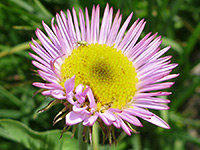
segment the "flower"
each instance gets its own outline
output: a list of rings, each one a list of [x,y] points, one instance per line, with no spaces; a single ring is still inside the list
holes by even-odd
[[[63,11],[56,15],[57,24],[54,24],[54,17],[51,23],[51,29],[42,21],[43,25],[48,37],[39,29],[36,30],[36,34],[43,46],[39,45],[33,38],[34,45],[30,44],[30,47],[38,54],[29,54],[35,59],[31,62],[39,69],[38,73],[47,83],[34,82],[33,85],[40,88],[45,89],[41,94],[53,97],[57,100],[55,103],[59,101],[65,105],[64,109],[61,113],[65,112],[65,117],[66,125],[70,126],[81,123],[85,126],[93,126],[96,121],[101,125],[114,126],[117,128],[122,128],[129,136],[133,130],[130,124],[141,127],[143,126],[138,117],[151,123],[166,129],[170,128],[168,124],[156,115],[147,109],[165,110],[170,108],[163,103],[168,103],[171,101],[156,96],[168,96],[172,92],[163,92],[159,90],[170,88],[174,82],[163,82],[178,76],[178,74],[169,74],[178,64],[170,64],[171,56],[160,57],[170,49],[170,46],[160,50],[161,36],[157,37],[157,33],[152,35],[149,33],[138,42],[138,39],[146,23],[143,18],[142,20],[137,19],[128,30],[127,33],[125,33],[133,14],[132,12],[120,28],[122,16],[119,10],[113,18],[113,8],[107,5],[100,25],[100,9],[99,5],[93,6],[91,20],[90,22],[87,7],[85,10],[85,19],[81,8],[79,11],[79,21],[78,21],[75,9],[72,9],[72,14],[67,9],[67,18]]]

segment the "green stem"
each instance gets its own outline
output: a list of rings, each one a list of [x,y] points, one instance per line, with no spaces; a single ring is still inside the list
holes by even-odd
[[[99,146],[98,147],[99,142],[99,138],[98,125],[95,123],[93,126],[92,138],[93,144],[93,150],[98,150]]]
[[[82,135],[83,131],[83,126],[84,125],[80,124],[78,126],[78,136],[79,146],[79,150],[87,150],[88,143],[83,141],[83,133]],[[87,133],[86,132],[86,134],[87,134]]]

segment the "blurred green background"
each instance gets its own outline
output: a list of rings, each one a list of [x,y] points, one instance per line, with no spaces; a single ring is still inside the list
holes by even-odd
[[[77,135],[72,139],[70,133],[65,134],[63,138],[59,141],[60,131],[63,128],[64,120],[52,127],[53,118],[62,107],[62,105],[55,106],[46,112],[39,114],[36,112],[50,101],[52,98],[46,98],[40,94],[32,95],[39,89],[32,86],[32,82],[41,80],[36,74],[34,70],[36,69],[31,63],[32,58],[28,54],[30,51],[29,43],[32,37],[36,39],[35,33],[35,29],[39,28],[43,30],[41,22],[43,20],[49,25],[53,16],[62,9],[65,12],[73,7],[76,9],[88,7],[90,14],[93,4],[100,4],[101,8],[101,17],[107,1],[100,0],[91,1],[83,0],[79,1],[77,0],[0,0],[0,150],[9,150],[13,149],[17,150],[32,149],[50,150],[53,149],[77,149]],[[179,78],[172,80],[176,82],[169,90],[174,93],[168,97],[172,102],[168,105],[172,108],[167,111],[153,111],[167,121],[171,127],[169,131],[142,121],[145,127],[137,129],[141,134],[134,134],[130,137],[123,133],[122,130],[116,130],[118,143],[117,147],[105,145],[100,147],[100,149],[116,149],[123,150],[127,149],[142,150],[200,150],[200,0],[112,0],[108,3],[113,7],[115,13],[120,8],[123,15],[123,21],[133,10],[134,14],[132,23],[138,18],[144,18],[147,22],[145,29],[141,37],[150,32],[154,33],[158,32],[162,36],[163,42],[161,47],[172,46],[171,50],[166,55],[173,55],[172,62],[180,64],[172,73],[180,73]],[[100,139],[100,146],[103,140]]]

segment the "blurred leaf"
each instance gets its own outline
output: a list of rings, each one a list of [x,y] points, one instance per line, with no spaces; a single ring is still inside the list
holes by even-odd
[[[183,92],[181,92],[179,96],[176,96],[178,97],[173,99],[175,100],[171,102],[171,106],[174,106],[170,108],[173,110],[178,110],[179,107],[184,104],[187,99],[193,94],[196,89],[200,84],[200,80],[199,76],[195,76],[195,78],[194,76],[192,82],[189,86],[185,87],[186,86],[182,87],[181,86]]]
[[[1,136],[10,140],[21,143],[22,144],[27,148],[29,149],[48,150],[52,149],[53,150],[77,150],[78,148],[78,142],[75,138],[71,138],[72,135],[69,132],[65,133],[61,139],[59,139],[61,130],[54,130],[43,132],[37,132],[32,130],[22,123],[21,122],[9,119],[1,119],[0,122],[0,136]]]
[[[183,48],[175,41],[171,39],[166,37],[162,37],[163,42],[162,43],[162,44],[165,48],[166,46],[171,45],[172,49],[175,50],[178,54],[182,54],[183,52]]]
[[[12,54],[18,52],[25,50],[30,48],[29,43],[31,43],[31,41],[23,43],[17,45],[13,47],[9,50],[8,50],[1,52],[0,53],[0,58],[4,56]],[[39,40],[36,40],[36,42],[40,43]]]
[[[53,17],[51,13],[45,8],[39,0],[34,0],[34,1],[36,5],[43,14],[48,18],[52,18]]]
[[[170,112],[170,115],[169,116],[171,121],[175,122],[175,123],[187,126],[191,126],[191,127],[200,129],[200,120],[196,119],[193,119],[181,117],[181,116],[174,112]]]
[[[23,114],[24,113],[19,110],[5,109],[0,109],[0,117],[3,118],[18,118],[23,115]]]
[[[184,55],[188,57],[192,51],[198,39],[198,37],[200,34],[200,23],[198,23],[198,24],[193,32],[190,36],[187,42],[187,45],[184,52],[186,54]]]
[[[33,12],[34,11],[34,7],[33,9],[32,5],[29,5],[31,4],[23,0],[16,0],[18,1],[14,0],[9,0],[12,2],[24,9],[29,12]]]
[[[177,137],[183,141],[189,141],[197,144],[200,145],[200,138],[189,135],[188,133],[177,131],[178,132],[174,132],[173,135]]]
[[[142,147],[140,134],[134,134],[136,135],[132,136],[132,146],[134,149],[135,150],[142,150]]]
[[[0,94],[8,98],[11,102],[17,106],[21,107],[20,106],[22,105],[22,101],[19,100],[21,99],[19,99],[14,95],[8,91],[3,87],[0,85]]]

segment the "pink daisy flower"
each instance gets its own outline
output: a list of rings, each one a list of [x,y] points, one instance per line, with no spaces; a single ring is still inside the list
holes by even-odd
[[[65,112],[65,117],[66,125],[70,126],[81,123],[85,126],[92,126],[98,121],[103,130],[103,123],[107,126],[114,126],[117,128],[122,128],[129,136],[133,130],[130,124],[141,127],[143,126],[138,118],[140,118],[163,128],[170,129],[169,125],[159,117],[147,109],[165,110],[170,108],[165,104],[171,101],[156,96],[167,96],[172,93],[159,91],[173,86],[173,82],[163,82],[178,76],[178,74],[169,74],[178,64],[170,64],[171,56],[160,57],[170,49],[170,46],[160,50],[161,36],[156,37],[157,33],[152,35],[149,33],[139,41],[138,40],[143,30],[146,23],[144,20],[137,19],[127,31],[127,28],[132,17],[133,13],[131,13],[124,23],[121,25],[122,16],[119,10],[113,18],[113,8],[107,4],[100,24],[100,6],[93,7],[92,12],[91,21],[90,21],[87,8],[85,10],[85,17],[81,8],[77,17],[74,7],[71,12],[67,9],[67,18],[63,11],[56,15],[57,24],[54,24],[54,17],[52,20],[50,29],[43,21],[44,28],[48,36],[47,36],[39,29],[36,30],[36,34],[42,45],[40,45],[33,39],[34,45],[30,44],[31,47],[36,54],[29,53],[35,59],[31,62],[39,69],[38,73],[47,83],[34,82],[33,85],[45,89],[41,94],[56,98],[55,103],[59,102],[64,104],[66,108],[60,113]]]

